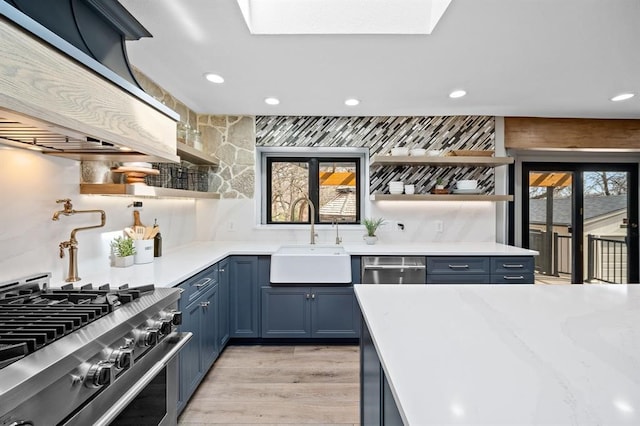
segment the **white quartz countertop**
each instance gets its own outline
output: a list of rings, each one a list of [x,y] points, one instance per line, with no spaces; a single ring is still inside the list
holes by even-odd
[[[79,274],[82,279],[77,285],[89,283],[99,284],[110,283],[113,287],[127,283],[131,286],[154,284],[158,287],[171,287],[179,284],[198,272],[230,255],[270,255],[283,245],[297,245],[283,241],[270,242],[248,241],[201,241],[165,250],[162,257],[156,258],[152,263],[136,265],[125,268],[107,267],[91,268],[83,264],[79,264]],[[520,255],[530,256],[538,253],[534,251],[495,243],[459,243],[383,244],[367,245],[363,243],[351,244],[343,244],[346,251],[352,255],[491,255],[515,256]],[[59,286],[63,284],[62,280],[54,278],[51,286]]]
[[[577,285],[555,286],[531,285],[440,285],[434,286],[358,285],[355,292],[404,422],[409,425],[464,424],[485,425],[640,425],[640,285]]]

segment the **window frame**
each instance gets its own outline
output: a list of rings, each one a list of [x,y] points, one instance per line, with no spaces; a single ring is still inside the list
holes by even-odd
[[[331,225],[331,222],[320,222],[319,194],[320,190],[319,175],[319,163],[334,162],[351,162],[356,164],[356,221],[340,222],[345,225],[360,225],[362,218],[366,216],[364,198],[368,191],[368,177],[365,172],[368,168],[369,152],[368,148],[288,148],[258,147],[257,151],[261,168],[260,173],[256,173],[257,185],[261,190],[262,195],[258,206],[259,212],[259,225],[273,227],[309,225],[311,221],[301,222],[273,222],[271,218],[271,169],[273,162],[309,162],[309,196],[316,208],[314,220],[316,225]]]

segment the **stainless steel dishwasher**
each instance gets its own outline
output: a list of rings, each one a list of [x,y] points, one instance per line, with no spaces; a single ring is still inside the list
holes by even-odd
[[[366,256],[362,258],[362,271],[361,284],[426,284],[426,257],[414,257],[386,256],[372,257]]]

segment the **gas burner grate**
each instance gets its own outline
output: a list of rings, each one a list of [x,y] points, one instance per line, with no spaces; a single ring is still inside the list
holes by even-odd
[[[155,291],[153,285],[131,288],[126,285],[116,290],[104,285],[95,290],[90,283],[79,288],[68,285],[58,289],[40,290],[38,286],[28,282],[19,284],[3,290],[0,295],[0,369],[96,320],[107,315],[116,309],[141,297],[143,293]]]

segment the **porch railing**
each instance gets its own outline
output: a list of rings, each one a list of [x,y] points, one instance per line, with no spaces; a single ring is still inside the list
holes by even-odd
[[[588,250],[587,281],[600,281],[610,283],[627,283],[627,243],[625,237],[600,237],[593,235],[588,235]]]
[[[587,234],[587,282],[596,281],[611,283],[627,283],[627,245],[625,237],[603,237]],[[535,268],[538,273],[555,276],[572,273],[572,260],[571,235],[561,235],[555,232],[551,237],[551,242],[546,238],[550,238],[545,231],[530,229],[529,238],[530,248],[540,253],[535,259]]]

